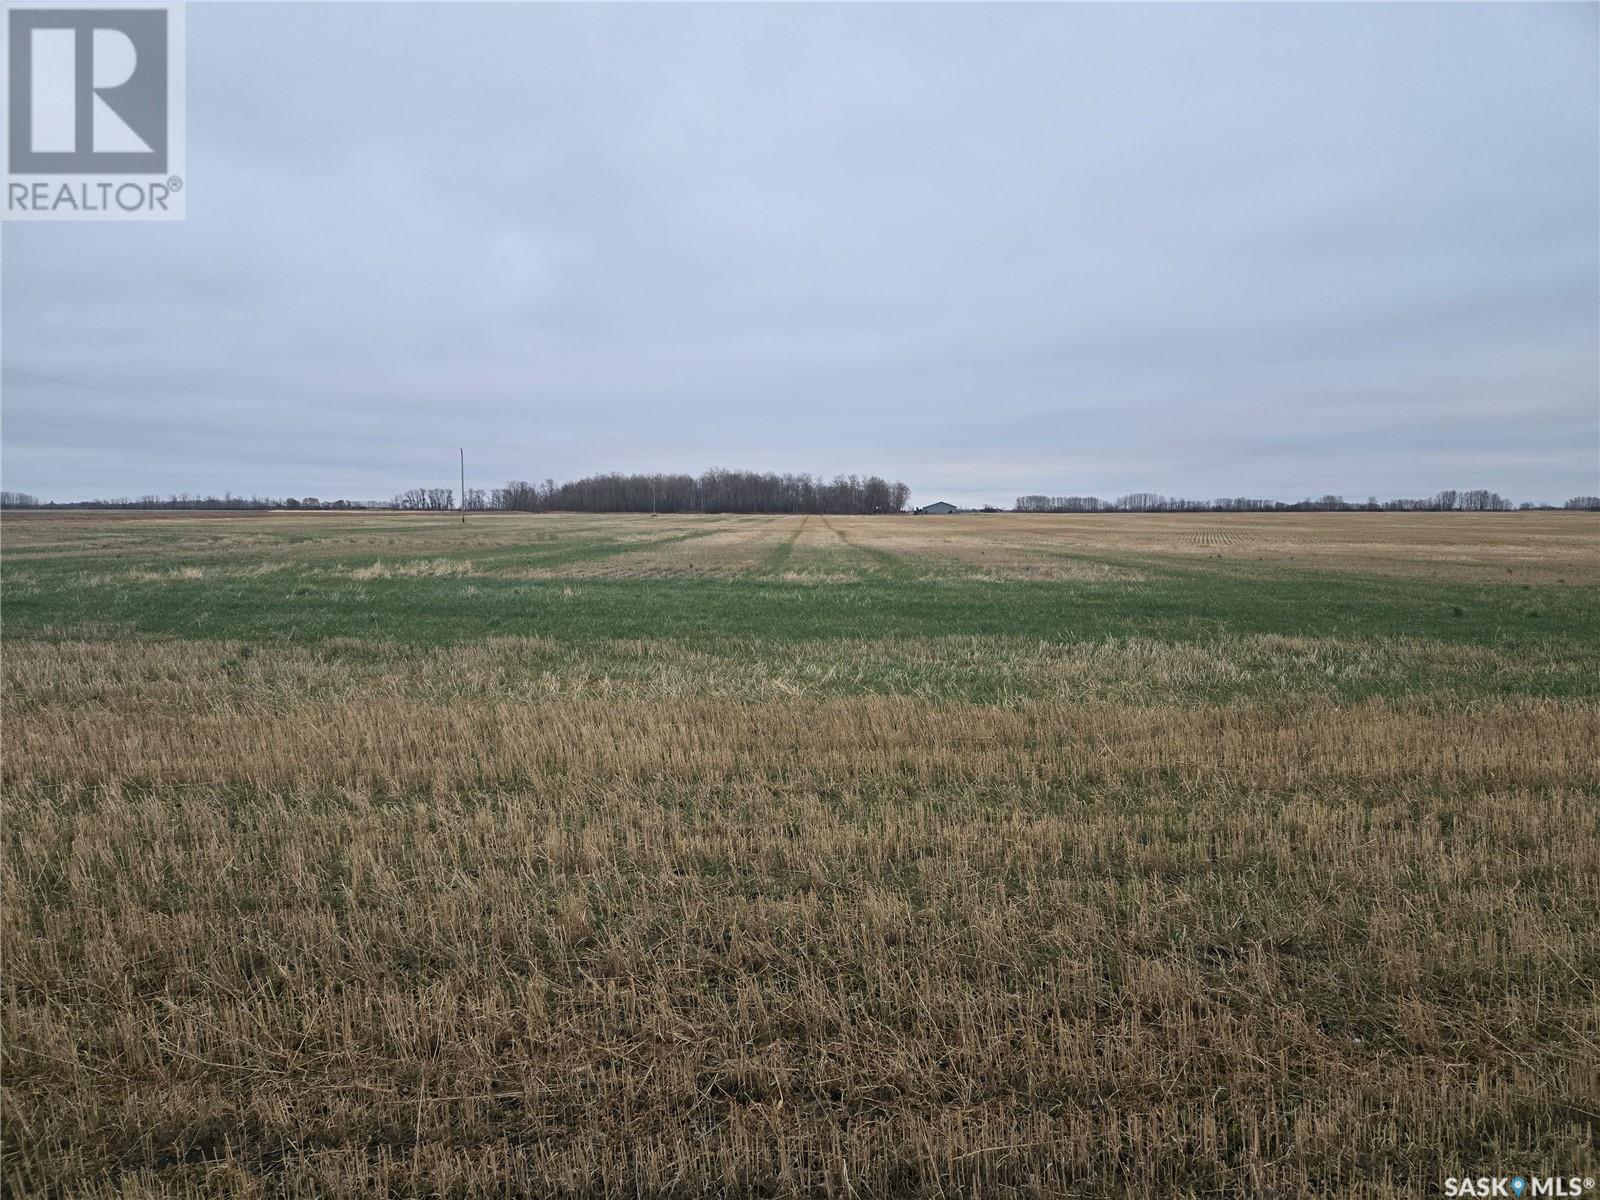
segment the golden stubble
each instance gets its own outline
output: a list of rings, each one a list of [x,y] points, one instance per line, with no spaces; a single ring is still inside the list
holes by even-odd
[[[1471,1156],[1540,1155],[1591,1172],[1597,1014],[1600,719],[1591,707],[1551,701],[1176,704],[1036,699],[998,707],[889,695],[728,695],[670,682],[695,665],[650,642],[621,657],[661,657],[667,680],[634,696],[526,697],[493,664],[551,647],[512,643],[423,653],[373,645],[365,675],[318,656],[219,644],[132,643],[13,646],[7,655],[3,934],[7,1184],[16,1194],[127,1195],[975,1195],[1410,1194]],[[1100,660],[1179,672],[1184,656],[1134,644]],[[449,686],[420,683],[441,662],[457,667]],[[957,648],[901,646],[913,659]]]

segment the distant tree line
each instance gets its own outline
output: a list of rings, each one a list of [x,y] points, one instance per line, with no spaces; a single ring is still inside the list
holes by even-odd
[[[466,488],[463,507],[470,511],[700,512],[873,514],[904,512],[909,500],[909,487],[877,477],[839,476],[830,481],[808,475],[760,473],[714,468],[697,477],[685,474],[603,474],[563,483],[514,481],[495,489]],[[1600,496],[1574,496],[1561,505],[1514,503],[1491,490],[1444,490],[1428,498],[1354,501],[1333,494],[1289,502],[1239,497],[1199,501],[1146,492],[1131,493],[1109,500],[1091,496],[1020,495],[1014,511],[1049,513],[1181,512],[1468,511],[1551,510],[1600,511]],[[224,510],[314,510],[397,509],[438,512],[456,510],[456,493],[452,488],[413,488],[396,494],[390,501],[192,494],[188,493],[41,503],[34,494],[0,490],[0,508],[38,508]]]
[[[836,476],[831,481],[805,474],[777,474],[713,468],[696,477],[686,474],[602,474],[558,484],[549,479],[538,485],[516,480],[492,491],[484,502],[488,508],[515,511],[651,512],[668,513],[824,513],[861,515],[904,511],[911,491],[905,483],[887,481],[877,476]]]
[[[273,497],[178,493],[162,495],[152,493],[133,497],[101,498],[79,501],[41,503],[31,494],[16,492],[2,492],[0,496],[0,507],[30,507],[100,509],[215,510],[328,509],[340,510],[388,507],[378,501],[324,500],[313,497]]]
[[[470,511],[576,511],[589,512],[869,514],[902,512],[908,504],[911,489],[904,483],[875,476],[839,475],[830,480],[805,474],[781,474],[713,468],[699,474],[600,474],[562,483],[513,481],[497,489],[467,488],[461,506]],[[389,502],[284,498],[175,494],[81,501],[44,507],[128,509],[300,509],[304,510],[388,508],[432,512],[456,510],[456,491],[448,487],[415,487],[396,493]],[[6,492],[5,507],[37,507],[37,498],[21,492]]]
[[[1130,493],[1109,501],[1095,496],[1061,496],[1029,495],[1017,497],[1015,512],[1071,513],[1160,512],[1257,512],[1406,511],[1411,512],[1544,510],[1556,507],[1525,502],[1517,504],[1488,489],[1458,490],[1446,489],[1429,498],[1352,501],[1332,494],[1290,502],[1239,497],[1200,501],[1146,492]],[[1580,496],[1567,500],[1562,509],[1600,511],[1600,497]]]

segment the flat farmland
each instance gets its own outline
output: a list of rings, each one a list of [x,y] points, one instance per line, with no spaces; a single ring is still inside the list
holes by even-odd
[[[848,517],[53,513],[6,516],[3,535],[4,1185],[15,1196],[1436,1196],[1451,1175],[1600,1175],[1600,516],[1569,513]]]

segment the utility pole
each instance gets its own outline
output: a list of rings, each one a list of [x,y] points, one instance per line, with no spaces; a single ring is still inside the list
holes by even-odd
[[[460,495],[461,517],[461,522],[464,526],[466,520],[465,515],[467,500],[464,478],[464,447],[458,449],[460,457],[460,470],[461,490]]]

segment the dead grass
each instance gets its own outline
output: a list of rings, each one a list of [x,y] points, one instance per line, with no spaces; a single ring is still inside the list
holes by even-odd
[[[1583,513],[1371,513],[1309,514],[1259,514],[989,515],[915,518],[908,523],[895,522],[889,538],[917,537],[918,527],[934,521],[964,525],[955,538],[940,532],[934,536],[958,546],[964,536],[990,540],[1017,538],[1023,547],[1050,547],[1081,554],[1191,559],[1218,558],[1325,569],[1486,581],[1513,577],[1520,582],[1600,582],[1600,520]]]
[[[349,636],[302,643],[134,639],[106,629],[70,640],[5,643],[0,908],[5,1194],[72,1197],[642,1196],[925,1197],[1434,1196],[1452,1174],[1600,1174],[1600,712],[1578,685],[1595,660],[1568,637],[1506,645],[1225,634],[1179,643],[1138,636],[1066,643],[1004,636],[697,640],[500,637],[436,648]],[[722,573],[814,582],[994,573],[996,593],[1048,562],[1157,570],[1189,553],[1277,553],[1247,539],[1151,553],[1132,524],[1102,536],[1071,518],[1007,518],[985,542],[974,518],[856,523],[834,518],[707,527],[644,519],[555,538],[604,548],[574,562],[560,603],[586,604],[583,572]],[[384,527],[353,522],[340,555],[275,541],[276,518],[251,518],[252,531],[200,521],[166,552],[112,565],[110,582],[192,595],[286,561],[296,577],[402,576],[461,600],[530,545],[495,527],[475,549],[370,548]],[[185,561],[210,536],[255,539],[232,560]],[[1498,551],[1479,549],[1466,569],[1494,570]],[[508,520],[529,537],[558,522]]]
[[[667,531],[647,517],[613,517],[570,514],[478,514],[462,527],[458,515],[410,513],[206,514],[103,513],[67,514],[7,512],[3,518],[6,561],[22,563],[31,559],[148,557],[152,552],[165,559],[199,556],[257,560],[262,556],[290,555],[298,562],[368,556],[436,556],[443,551],[469,554],[543,547],[600,536],[625,540],[655,538]],[[679,518],[681,532],[693,519]]]
[[[474,574],[473,564],[469,561],[458,559],[436,558],[424,560],[412,560],[391,564],[378,561],[366,566],[349,569],[350,578],[362,581],[384,578],[441,578]]]
[[[368,701],[307,702],[287,712],[205,713],[47,710],[11,721],[3,778],[9,786],[244,785],[260,791],[358,788],[402,795],[520,788],[567,776],[627,785],[666,776],[699,786],[753,785],[776,790],[795,777],[838,789],[875,774],[932,788],[1019,785],[1035,791],[1095,782],[1111,771],[1158,777],[1176,773],[1196,781],[1238,779],[1265,788],[1294,788],[1308,779],[1490,781],[1516,753],[1538,759],[1518,767],[1516,777],[1553,786],[1592,779],[1600,743],[1600,719],[1590,708],[1527,700],[1473,715],[1398,713],[1391,705],[1266,707],[1030,706],[939,709],[907,699],[801,701],[757,707],[715,699],[660,704],[609,700],[460,706],[375,697]]]
[[[1600,583],[1600,520],[1587,513],[1164,514],[1078,515],[992,514],[943,517],[726,517],[552,514],[478,514],[463,529],[455,515],[334,513],[238,515],[74,514],[7,513],[3,529],[8,563],[33,559],[125,557],[155,548],[164,558],[288,556],[307,564],[331,558],[376,557],[394,571],[405,557],[486,557],[479,570],[532,579],[567,575],[624,578],[765,576],[786,571],[805,577],[860,577],[888,572],[924,577],[1064,580],[1137,578],[1141,561],[1197,564],[1209,559],[1469,581]],[[494,562],[520,551],[556,550],[601,538],[624,553],[545,565]],[[130,573],[111,572],[102,581],[116,582]]]
[[[306,659],[266,704],[223,702],[213,648],[77,646],[16,655],[9,692],[36,696],[6,721],[5,994],[10,1186],[80,1195],[653,1194],[1412,1194],[1485,1162],[1536,1161],[1590,1171],[1595,1071],[1600,716],[1587,707],[1524,700],[1446,714],[1392,706],[929,705],[911,698],[515,702],[490,694],[350,696]]]
[[[710,698],[741,702],[835,698],[871,693],[949,705],[981,685],[1001,704],[1041,701],[1075,704],[1189,707],[1214,700],[1251,700],[1284,708],[1371,695],[1394,696],[1409,711],[1451,713],[1481,708],[1485,682],[1527,679],[1558,693],[1575,691],[1600,665],[1558,643],[1539,651],[1442,644],[1418,637],[1362,641],[1236,634],[1189,645],[1136,638],[1066,643],[991,637],[843,639],[787,644],[732,638],[711,649],[656,639],[627,639],[575,646],[553,638],[501,637],[437,648],[337,637],[312,646],[277,645],[261,648],[242,642],[125,640],[10,643],[0,664],[9,733],[20,736],[34,720],[79,721],[94,713],[140,720],[288,712],[309,703],[362,705],[377,701],[520,704],[574,700],[672,702]],[[585,603],[582,586],[567,586],[562,603]]]
[[[120,572],[89,576],[87,581],[91,586],[118,585],[130,583],[169,583],[175,581],[198,581],[205,578],[205,571],[202,567],[187,566],[161,570],[136,568]]]

